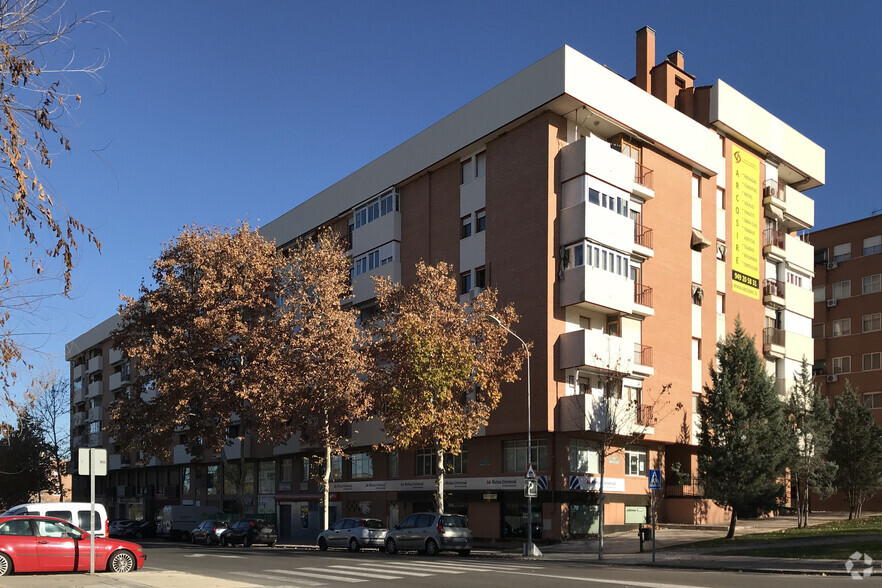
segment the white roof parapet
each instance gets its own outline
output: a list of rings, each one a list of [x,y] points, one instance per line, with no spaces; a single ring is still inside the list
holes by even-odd
[[[119,324],[120,316],[117,313],[65,345],[65,360],[69,361],[75,356],[99,344],[109,337],[110,332],[116,328]]]

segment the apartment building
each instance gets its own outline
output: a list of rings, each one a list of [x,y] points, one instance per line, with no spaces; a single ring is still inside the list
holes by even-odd
[[[501,303],[513,302],[523,318],[513,329],[532,345],[531,448],[527,447],[527,386],[523,379],[503,387],[502,400],[483,433],[465,444],[446,478],[448,510],[467,514],[476,537],[522,536],[527,523],[522,482],[529,463],[537,472],[540,490],[530,517],[545,538],[566,538],[597,532],[598,402],[611,374],[618,383],[615,394],[634,403],[618,428],[643,434],[605,463],[605,522],[611,529],[646,521],[648,514],[648,469],[660,467],[667,478],[659,513],[661,521],[686,523],[728,520],[725,513],[703,498],[695,475],[698,401],[716,345],[740,316],[784,394],[803,356],[813,360],[812,334],[814,249],[798,235],[813,224],[814,204],[803,192],[824,183],[824,150],[721,80],[697,87],[678,50],[656,63],[654,30],[646,27],[637,32],[636,75],[629,80],[565,45],[375,160],[260,229],[280,247],[321,226],[333,226],[346,237],[352,261],[353,306],[368,314],[374,306],[371,276],[385,275],[408,284],[419,260],[456,266],[463,301],[486,287],[497,288]],[[363,423],[347,457],[333,460],[332,515],[368,514],[394,524],[412,511],[431,507],[435,473],[431,450],[385,453],[370,448],[384,439],[380,422]],[[294,440],[278,448],[250,442],[229,447],[229,459],[244,454],[248,464],[248,509],[276,514],[283,537],[307,538],[318,530],[320,492],[310,472],[312,449]],[[179,445],[170,464],[144,463],[136,456],[113,455],[103,495],[121,516],[145,511],[170,502],[230,505],[218,458],[209,456],[195,463]],[[69,343],[75,438],[79,444],[114,446],[101,436],[101,412],[128,381],[127,369],[107,337],[113,318]]]
[[[817,381],[831,401],[845,390],[846,381],[856,388],[866,407],[872,410],[876,423],[882,424],[882,254],[882,215],[876,215],[856,221],[813,232],[810,238],[815,249],[814,314],[812,329],[814,340],[814,371]],[[823,508],[842,509],[845,504],[841,497],[835,496],[821,503]],[[882,510],[882,495],[878,494],[865,505],[865,510]]]

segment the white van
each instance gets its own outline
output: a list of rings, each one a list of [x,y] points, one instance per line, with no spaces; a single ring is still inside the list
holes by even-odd
[[[65,520],[89,532],[89,518],[91,507],[90,503],[80,502],[57,502],[55,503],[34,503],[18,505],[9,509],[0,516],[10,516],[31,515],[53,517]],[[109,533],[109,523],[105,507],[101,504],[95,503],[95,537],[107,537]]]

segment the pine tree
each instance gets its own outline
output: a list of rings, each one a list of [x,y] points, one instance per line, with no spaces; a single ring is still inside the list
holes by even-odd
[[[711,386],[706,386],[698,407],[702,426],[699,438],[699,452],[698,473],[704,485],[705,495],[719,505],[730,508],[732,512],[727,538],[733,538],[737,516],[751,516],[770,511],[778,505],[784,493],[783,479],[790,445],[786,440],[790,437],[773,379],[765,373],[763,363],[756,350],[754,338],[747,335],[738,317],[733,332],[717,345],[716,364],[710,366]]]
[[[835,424],[829,456],[839,467],[834,484],[840,492],[844,492],[849,506],[849,519],[860,517],[863,504],[882,488],[882,426],[875,424],[871,412],[860,403],[857,390],[846,380],[845,392],[836,398],[834,404]]]
[[[836,464],[827,459],[826,455],[830,447],[833,428],[833,420],[828,400],[821,392],[819,387],[815,382],[807,362],[804,358],[787,403],[786,411],[794,433],[792,455],[789,464],[791,476],[791,486],[795,496],[799,528],[807,526],[809,506],[809,492],[813,491],[823,499],[833,493],[833,480],[837,470]]]
[[[41,492],[51,489],[53,469],[49,446],[44,440],[44,432],[39,423],[27,412],[21,411],[18,416],[17,428],[3,427],[3,432],[0,436],[0,513],[18,504],[30,502],[32,498]]]

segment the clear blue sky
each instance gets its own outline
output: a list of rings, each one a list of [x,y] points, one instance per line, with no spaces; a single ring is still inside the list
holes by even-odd
[[[722,79],[827,150],[827,186],[809,192],[816,201],[816,224],[820,228],[866,217],[882,206],[878,188],[881,80],[878,22],[882,21],[882,2],[673,2],[356,1],[184,1],[121,2],[73,0],[68,7],[80,13],[108,9],[118,36],[104,27],[86,29],[73,39],[81,58],[102,47],[111,53],[100,85],[73,78],[84,100],[75,124],[65,128],[74,152],[57,156],[50,176],[54,192],[72,214],[96,231],[103,244],[102,254],[84,246],[75,274],[72,300],[53,300],[42,307],[33,330],[47,334],[30,340],[51,357],[35,359],[41,366],[56,366],[67,376],[63,344],[115,313],[121,293],[133,295],[162,245],[188,223],[229,226],[244,218],[254,225],[265,224],[418,132],[520,70],[566,44],[628,78],[635,73],[635,31],[647,24],[657,31],[657,59],[679,49],[698,86]]]

